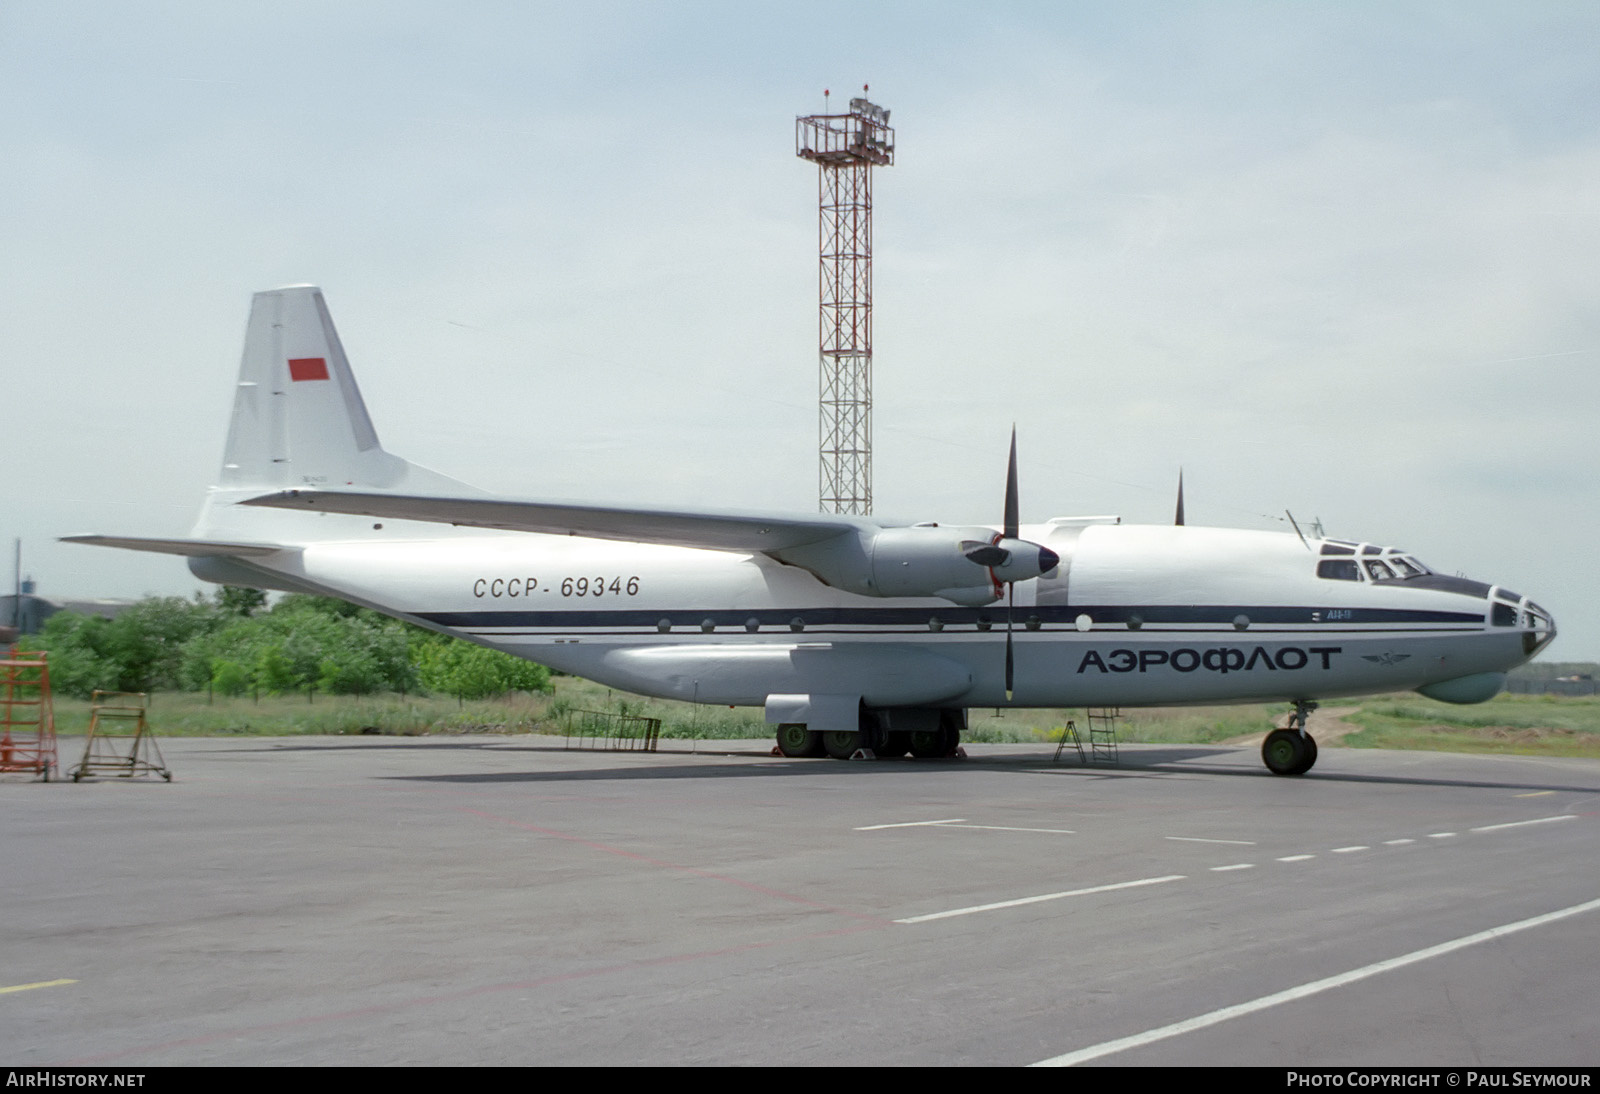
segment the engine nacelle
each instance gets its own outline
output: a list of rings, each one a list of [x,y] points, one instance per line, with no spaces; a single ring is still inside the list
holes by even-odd
[[[803,567],[831,586],[876,597],[940,598],[970,607],[992,603],[1001,597],[1004,583],[1035,578],[1056,568],[1060,557],[1048,548],[1021,539],[1003,539],[988,528],[922,525],[891,528],[838,537],[816,544],[773,552],[780,560]]]
[[[989,567],[969,558],[966,552],[975,541],[986,543],[993,535],[980,528],[957,528],[928,526],[884,529],[873,536],[871,542],[871,575],[874,595],[886,597],[938,597],[969,606],[988,604],[999,598],[1000,592],[991,576]]]

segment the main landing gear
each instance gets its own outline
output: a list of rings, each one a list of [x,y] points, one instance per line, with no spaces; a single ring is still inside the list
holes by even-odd
[[[1318,751],[1316,741],[1306,730],[1308,714],[1318,706],[1315,702],[1307,700],[1294,700],[1288,728],[1276,729],[1267,735],[1262,745],[1262,758],[1268,769],[1275,775],[1296,776],[1306,773],[1316,762]]]
[[[926,724],[914,729],[889,729],[877,712],[863,711],[859,731],[816,731],[801,723],[782,723],[776,731],[777,750],[785,757],[806,758],[826,755],[836,759],[849,759],[862,749],[881,759],[901,758],[908,753],[919,759],[942,758],[959,755],[960,733],[965,724],[964,712],[957,710],[939,710],[936,717],[930,712]]]

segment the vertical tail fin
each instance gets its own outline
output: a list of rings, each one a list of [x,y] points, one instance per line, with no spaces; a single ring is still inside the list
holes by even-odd
[[[254,294],[220,477],[211,492],[195,533],[201,535],[289,532],[257,528],[265,522],[252,511],[231,504],[267,490],[304,486],[390,490],[403,493],[479,497],[484,492],[394,456],[382,448],[319,287],[295,285]],[[317,522],[318,535],[342,533],[347,520]]]
[[[256,294],[253,299],[220,482],[224,486],[360,485],[380,488],[394,485],[404,474],[404,464],[382,450],[319,288],[299,284]]]
[[[254,294],[219,485],[225,487],[354,486],[427,492],[481,492],[387,453],[380,444],[320,289],[311,285],[295,285]]]

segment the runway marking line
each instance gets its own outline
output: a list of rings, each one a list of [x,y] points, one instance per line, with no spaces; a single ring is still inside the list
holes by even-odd
[[[1254,863],[1240,863],[1213,867],[1209,868],[1213,872],[1224,872],[1244,870],[1250,869],[1254,867]]]
[[[1600,898],[1486,930],[1295,987],[1127,1037],[1109,1041],[1037,1062],[1030,1066],[1069,1066],[1136,1048],[1301,999],[1403,967],[1482,943],[1588,912],[1600,909]]]
[[[1023,832],[1057,834],[1078,834],[1072,830],[1067,830],[1021,827],[970,824],[949,822],[937,825],[939,827],[981,830]]]
[[[1396,846],[1414,843],[1416,840],[1409,838],[1403,838],[1384,841],[1386,846]]]
[[[1527,798],[1539,796],[1544,796],[1553,794],[1556,792],[1549,790],[1543,790],[1545,791],[1540,791],[1514,795],[1515,797],[1522,798]]]
[[[1561,815],[1522,821],[1476,827],[1469,830],[1473,832],[1485,832],[1576,819],[1576,814],[1565,814]]]
[[[1067,891],[1045,894],[921,915],[894,920],[895,924],[910,925],[1067,898],[1142,887],[1184,879],[1187,875],[1167,875]]]
[[[854,831],[871,831],[896,828],[903,828],[925,826],[934,826],[966,823],[964,818],[953,818],[951,819],[894,823],[857,827]]]
[[[0,987],[0,994],[13,993],[42,988],[74,984],[80,982],[75,979],[59,979],[55,980]]]
[[[968,823],[961,818],[943,820],[895,823],[856,827],[854,831],[872,831],[896,828],[929,827],[958,828],[976,830],[1003,831],[1055,834],[1078,834],[1073,830],[1068,830],[1010,826],[984,825]]]
[[[1165,836],[1166,840],[1248,846],[1255,846],[1257,841],[1234,840],[1210,838]]]
[[[1330,853],[1343,854],[1367,850],[1371,847],[1364,845],[1353,845],[1331,849]]]
[[[1437,833],[1430,833],[1427,838],[1436,839],[1453,838],[1459,834],[1455,832],[1439,832]]]
[[[1316,856],[1312,854],[1297,854],[1278,858],[1276,861],[1288,863],[1304,861],[1314,859]]]

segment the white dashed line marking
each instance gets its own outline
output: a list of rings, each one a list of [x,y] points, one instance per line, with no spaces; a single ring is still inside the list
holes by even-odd
[[[1288,863],[1304,861],[1314,859],[1316,856],[1312,854],[1299,854],[1277,858],[1276,861]]]
[[[1211,872],[1223,872],[1245,870],[1253,868],[1254,863],[1239,863],[1229,865],[1210,867]]]
[[[1442,839],[1455,837],[1458,833],[1452,832],[1441,832],[1437,833],[1430,833],[1427,838],[1434,839]]]
[[[1394,846],[1410,844],[1415,842],[1415,839],[1405,838],[1400,839],[1394,839],[1385,841],[1385,846]]]
[[[1341,854],[1369,850],[1371,847],[1364,845],[1353,845],[1331,849],[1330,853]]]
[[[1164,836],[1166,840],[1220,844],[1254,846],[1256,841],[1236,840],[1190,837]]]

